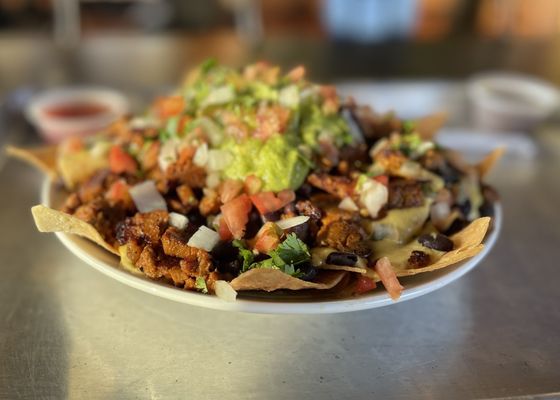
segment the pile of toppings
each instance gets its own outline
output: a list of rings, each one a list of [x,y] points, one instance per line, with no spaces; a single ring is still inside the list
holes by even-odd
[[[275,269],[288,277],[287,283],[263,284],[263,290],[344,287],[351,295],[371,291],[380,280],[394,299],[401,293],[398,271],[422,270],[437,262],[456,245],[450,237],[472,221],[491,212],[495,193],[481,182],[481,169],[466,164],[456,155],[431,142],[434,120],[401,121],[392,114],[380,115],[370,109],[338,96],[335,88],[307,82],[303,66],[282,75],[280,68],[261,62],[236,70],[209,60],[190,73],[184,84],[175,94],[157,99],[144,116],[120,121],[96,137],[68,140],[59,147],[58,169],[70,193],[62,210],[94,226],[108,244],[119,251],[123,266],[186,289],[230,295],[229,282],[234,289],[260,288],[259,284],[243,285],[249,278]],[[336,275],[333,285],[324,282]]]

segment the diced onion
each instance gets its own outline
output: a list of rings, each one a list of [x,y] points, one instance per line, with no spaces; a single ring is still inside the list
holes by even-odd
[[[210,142],[211,146],[217,146],[222,143],[223,137],[223,130],[213,121],[207,117],[201,117],[196,119],[197,123],[204,131]]]
[[[435,221],[439,222],[440,221],[446,220],[449,216],[451,212],[451,208],[447,202],[436,202],[431,206],[430,213],[430,219],[435,222]]]
[[[376,218],[380,209],[388,202],[388,190],[386,186],[381,183],[371,179],[363,183],[361,188],[360,199],[361,202],[365,207],[372,218]]]
[[[208,148],[208,144],[204,143],[199,146],[198,147],[194,155],[193,159],[193,163],[198,166],[203,167],[208,163],[209,153]]]
[[[411,157],[415,159],[419,158],[422,156],[428,151],[434,148],[435,148],[435,144],[433,142],[427,141],[426,142],[422,142],[414,151]]]
[[[370,148],[369,154],[372,158],[389,145],[389,141],[387,138],[383,138],[379,140]]]
[[[353,200],[349,197],[345,197],[339,204],[338,208],[348,211],[359,211],[359,208]]]
[[[159,210],[163,210],[167,211],[167,206],[165,200],[156,188],[154,181],[148,180],[130,188],[129,192],[139,212],[144,213]]]
[[[230,152],[226,150],[212,149],[208,151],[208,163],[207,167],[209,171],[220,171],[225,169],[232,161],[232,156]]]
[[[233,288],[227,281],[219,280],[214,283],[214,290],[217,297],[225,301],[231,302],[235,301],[237,296],[237,292]]]
[[[286,107],[293,108],[297,107],[299,103],[299,93],[298,89],[296,85],[290,85],[280,90],[279,95],[279,100],[278,100],[280,104]]]
[[[285,230],[302,224],[308,221],[310,217],[308,216],[298,216],[294,217],[280,220],[275,222],[277,226],[283,230]]]
[[[153,127],[158,127],[159,123],[158,120],[152,117],[135,117],[129,121],[129,128],[134,129],[145,129]]]
[[[181,230],[185,229],[188,224],[189,221],[187,217],[181,214],[175,212],[171,212],[170,214],[169,212],[169,224],[174,227]]]
[[[221,180],[220,175],[218,172],[209,172],[206,178],[206,186],[209,188],[213,189],[218,187],[220,183]]]
[[[95,158],[100,159],[104,158],[109,152],[112,146],[113,145],[109,142],[105,141],[97,141],[92,147],[89,151],[91,155]]]
[[[220,240],[219,234],[216,231],[212,230],[205,226],[201,226],[188,241],[187,245],[208,251],[208,252],[212,250]]]
[[[165,172],[169,166],[177,160],[177,149],[179,145],[179,141],[175,138],[171,138],[162,144],[158,157],[158,164],[162,172]]]
[[[212,105],[218,105],[227,103],[233,100],[235,96],[235,92],[231,86],[223,86],[215,89],[204,99],[202,103],[202,107],[206,107]]]

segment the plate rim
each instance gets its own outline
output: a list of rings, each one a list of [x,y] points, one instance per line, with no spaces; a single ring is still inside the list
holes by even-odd
[[[320,301],[301,301],[277,302],[244,298],[239,298],[233,302],[229,302],[216,297],[192,291],[183,290],[164,283],[150,280],[104,262],[80,247],[76,240],[88,240],[77,236],[61,232],[55,232],[56,236],[69,251],[89,266],[123,284],[153,295],[177,302],[216,310],[266,314],[330,314],[357,311],[382,307],[401,303],[435,291],[457,280],[476,267],[495,245],[502,228],[503,212],[501,203],[497,201],[494,205],[493,227],[483,242],[484,246],[483,250],[473,257],[459,263],[449,272],[432,280],[404,289],[398,301],[393,301],[386,291],[375,291],[358,297]],[[42,204],[50,206],[51,190],[56,183],[46,178],[42,185],[40,198]]]

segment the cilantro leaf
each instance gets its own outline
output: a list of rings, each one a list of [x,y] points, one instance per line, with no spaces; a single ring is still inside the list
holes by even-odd
[[[311,257],[309,250],[306,244],[299,239],[294,233],[290,233],[286,238],[277,248],[267,254],[271,257],[261,261],[250,264],[245,270],[245,263],[243,272],[244,271],[255,268],[265,268],[278,269],[285,273],[295,277],[299,277],[303,274],[296,268],[297,266],[310,261]]]
[[[239,250],[239,256],[242,261],[243,261],[242,272],[244,272],[250,269],[251,269],[251,265],[253,264],[254,259],[254,255],[251,250],[245,248],[244,243],[240,240],[234,240],[232,243],[234,247],[238,248]]]
[[[282,243],[274,250],[270,253],[277,253],[273,256],[269,253],[273,259],[279,259],[283,260],[285,264],[295,265],[309,261],[311,257],[309,250],[306,244],[299,239],[295,233],[290,233]]]
[[[203,293],[208,293],[208,290],[206,282],[204,278],[202,277],[197,277],[196,280],[195,284],[195,288],[199,290]]]

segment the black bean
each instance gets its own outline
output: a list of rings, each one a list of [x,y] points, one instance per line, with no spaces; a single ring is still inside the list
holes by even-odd
[[[469,200],[467,200],[462,203],[458,204],[457,205],[459,209],[465,218],[468,216],[471,210],[471,204]]]
[[[199,213],[198,210],[194,210],[188,214],[187,215],[189,221],[189,225],[193,225],[197,227],[199,227],[203,225],[206,225],[206,218]]]
[[[453,242],[446,236],[442,234],[437,233],[433,234],[424,234],[419,236],[418,241],[422,246],[436,250],[443,251],[451,251],[454,246]]]
[[[344,252],[332,252],[327,256],[326,261],[327,264],[342,266],[353,266],[358,262],[358,257],[356,254]]]
[[[426,253],[422,251],[414,250],[413,250],[408,260],[408,266],[411,268],[421,268],[426,266],[429,265],[430,261],[430,256]]]
[[[487,200],[486,199],[480,207],[479,210],[480,215],[483,216],[493,217],[494,215],[494,204]]]
[[[442,177],[447,185],[452,184],[459,182],[461,176],[461,172],[447,162],[446,162],[438,168],[435,172]]]
[[[249,214],[249,219],[246,226],[245,236],[243,236],[247,239],[253,238],[257,234],[259,230],[262,226],[262,223],[260,215],[254,207]]]
[[[309,221],[306,222],[295,226],[286,230],[285,233],[288,234],[293,233],[302,241],[307,244],[311,245],[313,243],[311,243],[314,238],[309,234]]]
[[[272,211],[274,212],[269,212],[262,215],[262,221],[265,222],[274,222],[279,220],[281,216],[281,212],[279,211]]]
[[[238,275],[241,269],[241,261],[237,259],[232,261],[227,262],[221,261],[217,262],[217,270],[221,273],[228,273],[233,275],[234,276]]]
[[[296,269],[302,274],[299,278],[300,279],[307,281],[314,279],[317,274],[317,269],[309,263],[306,263],[298,265]]]
[[[296,192],[296,196],[298,199],[303,198],[309,198],[311,195],[313,191],[313,186],[306,182],[299,187]]]
[[[238,259],[239,249],[233,245],[231,241],[221,241],[211,250],[211,255],[214,260],[222,262],[230,262]]]
[[[449,236],[454,234],[460,231],[464,228],[469,224],[466,220],[457,218],[459,219],[454,220],[450,226],[444,233]]]

